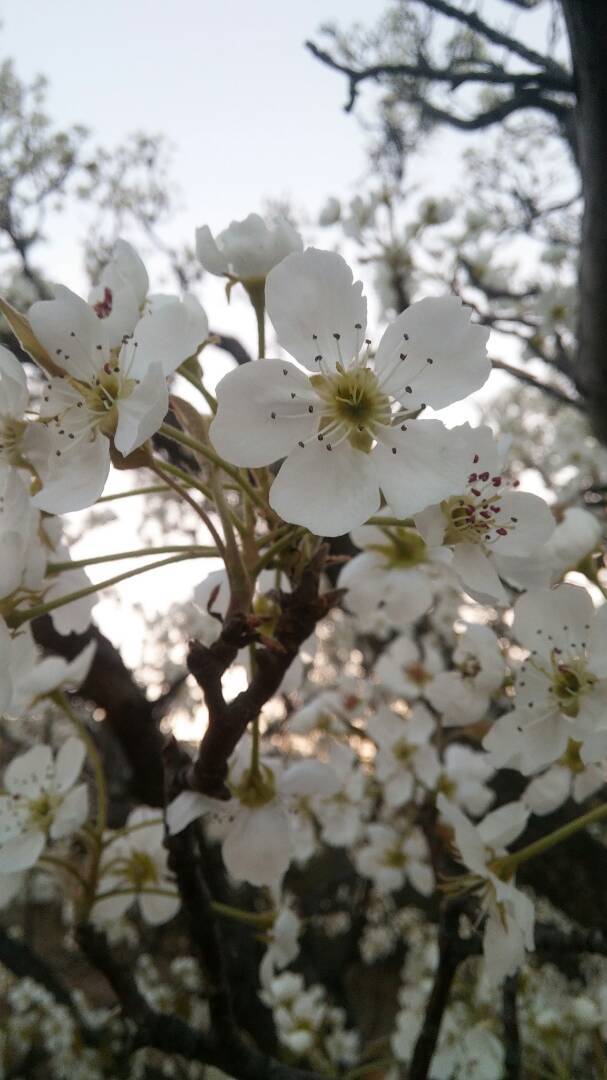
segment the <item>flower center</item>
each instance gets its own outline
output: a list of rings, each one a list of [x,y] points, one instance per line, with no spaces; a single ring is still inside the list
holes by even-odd
[[[404,765],[409,763],[415,752],[415,747],[408,743],[405,739],[401,739],[397,743],[393,745],[392,750],[393,755],[398,762]]]
[[[152,858],[148,853],[141,851],[135,851],[130,856],[124,872],[125,877],[134,889],[141,889],[148,885],[153,885],[157,883],[158,879],[157,870],[154,862]]]
[[[255,769],[246,770],[240,783],[232,788],[233,793],[243,805],[252,808],[258,808],[270,802],[276,796],[276,785],[274,775],[271,769],[263,765]]]
[[[115,433],[118,422],[118,413],[117,404],[119,400],[129,397],[136,385],[136,380],[125,377],[120,370],[119,366],[111,366],[107,363],[93,385],[82,383],[77,380],[71,380],[73,386],[80,392],[86,411],[94,417],[92,425],[97,430],[108,436]]]
[[[36,798],[29,801],[28,809],[29,811],[29,823],[30,827],[40,829],[44,831],[49,829],[61,800],[58,796],[48,793],[44,793]]]
[[[505,536],[516,523],[516,519],[512,517],[506,525],[498,518],[501,511],[498,494],[494,500],[477,499],[472,495],[468,495],[454,496],[441,502],[441,509],[446,522],[443,543],[452,545],[460,543],[479,544],[493,541],[500,536]]]
[[[407,857],[399,847],[395,847],[385,851],[382,861],[385,866],[389,867],[400,868],[404,867],[407,862]]]
[[[386,543],[370,544],[367,550],[376,552],[384,557],[384,566],[389,569],[405,569],[413,567],[427,561],[427,545],[415,530],[403,527],[398,527],[394,529],[381,529],[386,537]]]
[[[336,373],[313,375],[310,380],[322,403],[322,411],[318,437],[326,440],[329,446],[331,436],[346,437],[354,448],[367,452],[371,449],[376,427],[391,423],[390,398],[381,389],[375,373],[367,366],[357,365],[347,369],[338,363]]]
[[[564,663],[555,649],[552,655],[551,691],[557,700],[560,709],[567,717],[574,718],[578,716],[580,705],[580,698],[592,688],[596,682],[596,677],[587,670],[587,664],[585,658],[572,657]]]

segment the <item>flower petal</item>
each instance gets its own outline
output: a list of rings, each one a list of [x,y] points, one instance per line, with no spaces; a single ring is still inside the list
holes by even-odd
[[[362,294],[362,282],[353,282],[353,273],[343,258],[335,253],[308,248],[305,252],[290,254],[269,273],[266,284],[266,307],[281,346],[309,370],[320,371],[320,362],[314,358],[322,355],[324,364],[333,371],[340,358],[347,365],[363,346],[366,324],[366,300]]]
[[[269,359],[248,363],[229,372],[219,383],[216,390],[218,410],[209,430],[211,441],[220,455],[233,464],[251,467],[267,465],[284,457],[302,440],[308,438],[314,430],[316,422],[314,414],[308,414],[309,405],[317,411],[318,399],[312,389],[308,378],[289,362]]]
[[[109,343],[107,329],[89,305],[81,298],[64,286],[56,286],[54,300],[35,302],[30,309],[28,317],[35,335],[57,364],[70,374],[89,383],[109,357]]]
[[[379,508],[380,497],[373,453],[367,454],[352,448],[346,440],[328,453],[325,443],[314,441],[303,448],[296,447],[283,464],[270,490],[270,505],[285,521],[302,525],[318,536],[334,536],[341,535],[361,524]]]
[[[377,465],[378,478],[385,497],[395,514],[403,518],[419,512],[462,490],[466,479],[467,462],[462,450],[459,435],[449,430],[438,420],[412,420],[401,426],[388,429],[372,452]]]

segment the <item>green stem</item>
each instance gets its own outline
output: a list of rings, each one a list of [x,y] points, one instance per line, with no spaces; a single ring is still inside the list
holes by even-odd
[[[77,869],[71,864],[58,857],[44,853],[40,858],[38,862],[42,865],[46,865],[63,870],[76,879],[81,887],[87,888],[87,883]]]
[[[150,563],[125,572],[103,581],[45,603],[37,605],[24,612],[14,612],[5,618],[7,625],[13,629],[17,628],[25,623],[59,608],[75,600],[82,599],[97,592],[143,573],[175,563],[199,557],[199,556],[184,553]]]
[[[172,426],[163,424],[160,429],[160,433],[173,440],[194,450],[213,464],[226,472],[249,497],[253,502],[267,512],[267,507],[264,501],[257,491],[241,475],[239,469],[222,460],[211,448]]]
[[[180,375],[181,375],[202,394],[213,413],[216,413],[217,409],[217,402],[213,395],[207,390],[200,378],[198,378],[184,366],[178,369]]]
[[[166,481],[183,500],[187,502],[204,524],[211,535],[215,543],[222,558],[225,558],[225,550],[223,540],[206,510],[175,480],[173,480],[170,474],[172,467],[169,469],[165,469],[165,463],[154,459],[149,467],[161,478],[165,479]]]
[[[238,921],[245,924],[264,929],[271,928],[275,922],[276,913],[272,911],[255,913],[236,908],[226,904],[216,901],[211,901],[211,909],[218,915]]]
[[[47,564],[47,573],[58,573],[74,569],[108,562],[159,554],[164,554],[184,552],[190,552],[199,557],[217,557],[219,553],[215,547],[192,545],[168,545],[156,547],[148,547],[94,557],[90,557],[79,560],[69,560],[64,562],[52,563]]]
[[[282,536],[269,547],[262,557],[258,560],[253,569],[254,576],[257,576],[274,558],[279,553],[306,533],[306,529],[302,527],[289,528],[287,533]]]
[[[133,496],[167,492],[171,490],[168,485],[162,484],[153,484],[130,490],[113,494],[105,495],[99,498],[95,504],[95,506],[102,503],[119,500]],[[188,482],[188,486],[194,486],[190,478]]]
[[[258,357],[263,358],[266,352],[265,337],[265,279],[261,279],[245,284],[245,288],[252,304],[255,314],[257,326],[258,348]]]
[[[49,696],[64,713],[75,728],[79,737],[85,744],[94,776],[97,795],[97,825],[100,837],[102,836],[107,824],[107,792],[102,759],[95,741],[86,726],[74,712],[65,693],[61,691],[56,691]]]
[[[414,522],[411,518],[403,519],[396,517],[386,516],[380,515],[382,516],[373,516],[367,519],[364,525],[391,526],[414,528]]]
[[[582,815],[558,829],[517,851],[496,859],[490,864],[490,868],[500,876],[505,874],[509,878],[521,864],[538,855],[542,854],[564,840],[568,839],[584,828],[607,817],[607,802]]]

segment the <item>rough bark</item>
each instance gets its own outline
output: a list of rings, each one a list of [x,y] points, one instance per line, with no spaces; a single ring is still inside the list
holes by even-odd
[[[580,296],[576,380],[587,397],[589,414],[596,434],[603,442],[607,441],[607,278],[607,212],[605,208],[604,179],[607,172],[607,5],[604,0],[562,0],[570,42],[577,92],[575,119],[579,162],[584,197],[579,288]]]

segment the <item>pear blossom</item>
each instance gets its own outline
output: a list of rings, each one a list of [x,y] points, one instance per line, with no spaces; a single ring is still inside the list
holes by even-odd
[[[30,310],[29,317],[34,333],[66,375],[48,381],[41,411],[46,420],[51,442],[49,460],[41,466],[42,489],[33,499],[35,505],[52,513],[72,511],[91,505],[102,493],[110,467],[110,438],[118,452],[125,457],[139,447],[159,429],[168,409],[167,379],[192,352],[193,337],[191,309],[178,301],[159,305],[138,320],[131,337],[115,348],[105,323],[85,301],[63,286],[56,286],[54,300],[36,302]],[[200,316],[198,336],[201,342],[206,335],[206,319]]]
[[[362,632],[380,633],[395,629],[403,629],[415,621],[431,607],[435,591],[447,572],[444,560],[440,556],[441,549],[429,549],[416,530],[402,526],[378,525],[364,525],[352,531],[351,538],[356,545],[363,550],[346,564],[340,573],[339,586],[348,590],[345,602],[348,609],[356,616]]]
[[[180,908],[180,898],[167,865],[168,854],[163,845],[164,826],[158,811],[145,805],[131,810],[123,831],[110,839],[101,862],[96,901],[92,910],[92,920],[101,924],[121,918],[136,901],[144,921],[151,925],[160,925],[172,919]]]
[[[11,760],[4,773],[4,794],[0,794],[0,874],[11,874],[34,866],[50,840],[65,839],[74,833],[85,821],[88,813],[88,796],[86,783],[76,784],[84,762],[86,752],[82,740],[70,736],[54,758],[50,746],[39,744]]]
[[[394,639],[381,655],[375,666],[375,672],[383,689],[410,702],[425,696],[434,679],[444,668],[444,660],[436,639],[430,634],[424,634],[417,643],[410,637],[402,635]]]
[[[590,512],[578,507],[570,507],[565,510],[562,518],[556,525],[552,534],[539,549],[526,557],[502,556],[500,560],[500,574],[507,581],[522,589],[536,588],[556,584],[568,571],[577,569],[585,559],[599,548],[602,534],[600,521]]]
[[[467,627],[453,653],[454,670],[439,672],[426,689],[426,696],[431,705],[442,714],[442,722],[445,727],[473,724],[485,716],[489,707],[491,697],[502,685],[506,671],[506,665],[494,632],[488,626],[472,625]]]
[[[496,771],[487,754],[460,743],[450,743],[444,750],[441,773],[437,784],[438,790],[463,809],[470,815],[476,817],[485,814],[495,798],[495,794],[489,784]]]
[[[411,826],[403,832],[389,825],[377,822],[367,824],[364,844],[356,849],[354,856],[357,869],[362,875],[371,879],[378,890],[383,893],[389,893],[401,888],[408,882],[418,892],[424,896],[430,896],[435,886],[434,875],[429,862],[429,849],[424,836],[420,829]]]
[[[246,282],[263,281],[273,267],[291,253],[301,251],[303,244],[300,236],[286,219],[280,218],[272,225],[268,226],[258,214],[251,213],[243,221],[232,221],[227,228],[214,237],[209,227],[205,225],[196,230],[196,253],[204,269],[214,275],[231,277]]]
[[[529,810],[520,802],[509,803],[491,812],[477,825],[472,824],[457,806],[440,793],[436,803],[441,816],[454,831],[454,843],[460,860],[482,883],[481,906],[487,917],[484,928],[483,949],[487,977],[490,984],[498,984],[507,976],[513,974],[524,960],[525,952],[533,949],[534,909],[530,900],[510,881],[503,881],[491,868],[493,861],[506,853],[506,847],[522,833],[528,820]]]
[[[277,761],[260,764],[257,770],[246,767],[247,743],[240,742],[230,774],[230,783],[234,797],[229,802],[222,802],[193,791],[184,791],[167,806],[167,823],[170,834],[178,833],[196,818],[209,813],[226,825],[222,848],[222,856],[227,870],[237,880],[247,881],[252,885],[278,888],[291,861],[291,843],[289,813],[289,803],[292,798],[322,794],[328,795],[336,791],[339,781],[333,770],[323,763],[308,759],[297,762],[283,769]]]
[[[453,567],[466,591],[481,603],[508,604],[508,598],[499,577],[499,556],[526,556],[546,540],[554,528],[553,517],[546,503],[531,493],[506,490],[502,470],[502,451],[488,426],[473,429],[467,424],[456,430],[467,449],[469,468],[467,482],[458,494],[424,510],[415,516],[416,527],[428,545],[444,545],[453,549]]]
[[[330,846],[348,848],[357,842],[361,835],[364,819],[368,816],[370,809],[370,800],[366,798],[366,780],[357,756],[349,745],[334,742],[329,751],[328,760],[330,766],[338,777],[339,785],[333,793],[327,793],[314,799],[313,804],[314,811],[321,827],[322,840]]]
[[[377,744],[378,749],[374,764],[376,776],[381,785],[383,799],[389,808],[398,808],[411,800],[418,782],[430,790],[437,783],[440,772],[440,764],[436,750],[430,741],[436,729],[436,721],[424,704],[417,704],[408,717],[402,717],[385,707],[381,708],[368,720],[367,731]]]
[[[607,781],[606,769],[597,765],[585,765],[581,762],[576,744],[571,742],[568,749],[558,763],[552,766],[543,773],[533,778],[521,796],[523,802],[534,814],[541,815],[552,813],[571,798],[577,803],[581,803],[601,789]]]
[[[582,764],[594,764],[607,755],[607,649],[605,643],[605,627],[607,623],[607,605],[595,613],[591,598],[585,589],[565,583],[553,590],[530,591],[519,598],[514,607],[513,635],[529,652],[528,660],[521,664],[516,677],[516,708],[493,724],[483,742],[495,766],[507,765],[529,775],[557,761],[574,742]]]
[[[268,986],[278,971],[288,966],[297,957],[299,950],[299,940],[302,930],[302,925],[301,921],[289,905],[282,905],[269,933],[269,943],[260,966],[260,981],[262,986]]]
[[[0,619],[0,650],[4,639],[7,665],[2,671],[2,682],[6,695],[5,711],[15,716],[23,715],[36,701],[59,690],[78,688],[87,677],[97,646],[97,641],[90,641],[71,661],[55,655],[42,657],[27,626],[23,627],[11,638],[4,624]]]
[[[229,372],[217,386],[218,409],[209,431],[216,450],[231,464],[258,468],[286,458],[270,490],[270,505],[284,520],[305,526],[318,535],[340,535],[361,524],[380,507],[380,489],[395,514],[403,518],[460,491],[467,471],[458,435],[448,431],[439,420],[418,420],[417,415],[425,404],[438,408],[464,397],[484,383],[489,373],[485,347],[488,330],[470,323],[467,312],[456,297],[427,299],[411,306],[386,329],[372,361],[366,334],[366,301],[346,262],[335,253],[311,249],[287,257],[269,274],[266,285],[267,309],[281,345],[297,362],[264,358]]]

